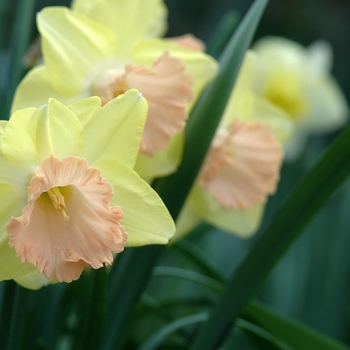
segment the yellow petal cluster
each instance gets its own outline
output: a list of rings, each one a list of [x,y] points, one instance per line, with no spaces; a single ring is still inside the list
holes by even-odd
[[[12,108],[12,112],[25,107],[39,107],[52,97],[67,105],[89,96],[98,95],[104,103],[131,88],[137,88],[149,102],[149,120],[145,128],[145,135],[137,168],[140,175],[145,178],[152,178],[165,175],[175,171],[181,157],[181,146],[174,150],[174,145],[178,145],[181,138],[177,137],[177,141],[171,139],[181,133],[185,125],[189,110],[205,86],[216,75],[217,63],[210,56],[157,37],[164,33],[166,26],[166,9],[162,1],[117,1],[75,1],[72,6],[73,10],[63,7],[49,7],[42,10],[37,17],[37,24],[42,40],[43,64],[32,69],[18,86]]]
[[[7,203],[0,206],[0,279],[12,279],[27,275],[36,267],[50,279],[69,282],[79,276],[86,263],[96,268],[114,260],[109,251],[122,250],[123,246],[137,246],[147,244],[166,244],[176,229],[171,217],[158,195],[137,174],[132,168],[136,161],[147,113],[147,102],[137,90],[131,90],[102,106],[99,97],[88,98],[66,106],[54,99],[49,99],[48,103],[39,108],[27,108],[15,112],[9,121],[1,122],[0,157],[1,170],[0,177],[1,196],[7,199]],[[18,281],[31,289],[43,284],[40,275],[34,274],[32,278],[22,278]],[[89,230],[93,231],[97,227],[96,236],[84,236]],[[47,260],[47,254],[51,254],[52,259]]]

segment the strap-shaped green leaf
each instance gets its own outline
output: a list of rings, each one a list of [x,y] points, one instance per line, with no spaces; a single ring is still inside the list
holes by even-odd
[[[259,326],[244,319],[237,319],[236,326],[242,329],[246,333],[253,344],[254,345],[254,349],[259,350],[263,350],[267,349],[272,350],[293,350],[292,348],[276,337],[267,331],[262,327]],[[232,347],[228,347],[229,349]]]
[[[162,328],[158,331],[153,334],[138,350],[150,350],[157,349],[160,344],[162,344],[165,339],[173,333],[182,328],[205,321],[207,318],[207,313],[200,313],[180,318],[170,323]]]
[[[255,323],[275,337],[289,345],[294,349],[303,350],[315,349],[322,350],[349,350],[348,347],[302,324],[280,314],[258,302],[251,302],[244,311],[244,317]]]
[[[208,43],[207,48],[207,53],[214,57],[218,57],[222,51],[232,35],[238,24],[240,19],[239,13],[234,11],[229,11],[222,19]]]

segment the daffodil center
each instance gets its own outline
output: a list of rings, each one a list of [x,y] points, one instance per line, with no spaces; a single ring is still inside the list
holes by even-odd
[[[279,107],[286,111],[295,121],[299,121],[301,119],[307,108],[307,104],[300,85],[299,79],[295,75],[290,72],[277,71],[268,77],[262,92],[263,96]]]
[[[54,208],[58,210],[62,213],[65,222],[66,220],[66,223],[69,219],[69,216],[67,215],[65,210],[66,206],[64,197],[61,193],[58,187],[53,187],[46,192],[52,201]]]
[[[93,82],[91,86],[91,93],[100,97],[103,104],[104,104],[116,97],[124,93],[128,90],[128,86],[125,81],[125,69],[107,69],[102,71]]]
[[[90,166],[86,160],[75,156],[71,156],[61,159],[51,155],[37,167],[28,187],[28,204],[23,208],[21,216],[13,217],[6,225],[6,231],[10,234],[9,245],[15,249],[22,262],[29,262],[49,279],[68,282],[78,279],[87,263],[96,269],[112,263],[113,259],[112,252],[119,253],[123,250],[128,236],[120,222],[123,218],[122,207],[110,205],[114,194],[112,185],[103,177],[98,169]],[[65,210],[66,205],[69,210],[69,218]]]

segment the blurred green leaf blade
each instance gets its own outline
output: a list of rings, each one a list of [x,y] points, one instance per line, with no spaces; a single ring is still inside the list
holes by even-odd
[[[294,349],[303,350],[313,349],[324,350],[349,350],[350,348],[300,323],[280,314],[258,302],[251,302],[245,310],[244,315],[248,319],[267,331],[274,336],[289,345]]]

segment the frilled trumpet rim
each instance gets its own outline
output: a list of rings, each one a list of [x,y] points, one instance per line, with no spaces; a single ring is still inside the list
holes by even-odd
[[[187,106],[193,97],[193,91],[192,87],[193,83],[191,76],[187,71],[185,63],[181,60],[170,56],[168,52],[164,52],[160,57],[156,59],[150,68],[143,66],[137,66],[131,63],[126,65],[124,69],[109,69],[102,72],[94,81],[91,88],[92,93],[99,95],[103,103],[105,103],[129,89],[134,88],[138,89],[146,99],[148,103],[149,109],[140,149],[141,152],[149,156],[153,156],[156,152],[161,151],[166,149],[172,136],[183,131],[188,117]]]
[[[61,159],[51,155],[43,161],[42,165],[38,166],[28,188],[28,204],[24,208],[21,216],[11,219],[5,227],[10,236],[9,244],[16,249],[17,254],[23,262],[30,262],[49,279],[55,278],[59,281],[69,282],[78,279],[83,270],[86,263],[95,268],[101,268],[103,264],[110,265],[113,260],[113,252],[118,253],[122,251],[126,242],[127,234],[124,228],[120,223],[123,217],[123,212],[119,206],[110,206],[110,202],[113,196],[113,189],[108,180],[102,177],[99,170],[89,166],[86,160],[73,156]]]
[[[236,120],[226,129],[220,129],[216,136],[206,159],[199,178],[199,183],[201,187],[209,191],[215,199],[219,205],[226,209],[239,209],[243,210],[252,208],[258,203],[264,203],[269,195],[275,192],[279,177],[279,173],[283,157],[282,148],[274,138],[269,127],[257,122],[245,122]]]

